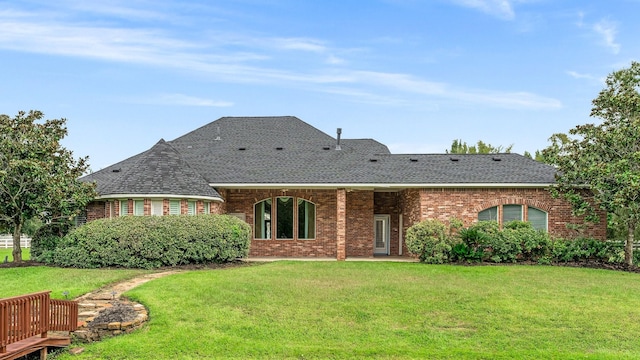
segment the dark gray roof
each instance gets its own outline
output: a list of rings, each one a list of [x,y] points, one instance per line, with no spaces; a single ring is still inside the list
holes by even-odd
[[[341,139],[341,150],[336,150],[336,139],[294,117],[224,117],[167,143],[161,142],[147,151],[83,178],[98,181],[98,193],[151,193],[183,191],[187,189],[198,190],[191,193],[203,194],[206,184],[243,186],[276,184],[305,185],[379,185],[436,186],[464,185],[473,186],[491,185],[538,186],[554,183],[555,168],[516,154],[465,155],[445,154],[391,154],[386,146],[372,139]],[[121,167],[120,174],[112,171]],[[181,184],[174,188],[169,184]]]
[[[162,139],[149,150],[103,170],[87,176],[82,180],[97,182],[97,191],[102,196],[120,194],[179,195],[197,197],[220,198],[220,196],[199,173],[194,170],[171,145]]]

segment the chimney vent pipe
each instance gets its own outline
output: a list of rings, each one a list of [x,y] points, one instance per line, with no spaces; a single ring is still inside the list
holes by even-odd
[[[337,128],[337,141],[336,145],[335,150],[341,150],[341,146],[340,143],[342,130],[341,128]]]

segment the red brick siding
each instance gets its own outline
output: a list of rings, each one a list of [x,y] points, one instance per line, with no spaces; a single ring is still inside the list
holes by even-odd
[[[338,189],[336,193],[337,221],[336,227],[337,235],[336,243],[337,251],[337,260],[345,260],[347,253],[346,247],[347,227],[347,197],[345,189]]]
[[[353,191],[347,192],[346,213],[346,256],[373,256],[374,224],[374,191]]]
[[[226,213],[245,213],[246,221],[253,229],[254,219],[254,205],[258,202],[268,198],[280,196],[289,196],[301,198],[316,204],[316,238],[312,240],[258,240],[252,239],[250,250],[250,256],[258,257],[265,256],[288,257],[337,257],[337,201],[336,190],[295,190],[285,192],[278,190],[246,190],[232,189],[227,191],[226,202]]]
[[[452,189],[445,188],[441,189],[420,189],[420,219],[438,219],[447,223],[452,218],[463,220],[464,226],[468,226],[477,221],[478,212],[487,208],[499,205],[512,204],[529,205],[548,212],[548,231],[552,236],[563,237],[570,237],[578,235],[575,231],[567,228],[566,223],[585,224],[582,220],[571,216],[571,205],[560,199],[553,199],[547,190],[543,189]],[[606,222],[599,224],[587,224],[585,235],[591,236],[602,239],[606,239]]]
[[[98,201],[94,201],[87,205],[87,222],[103,218],[108,217],[108,202]]]

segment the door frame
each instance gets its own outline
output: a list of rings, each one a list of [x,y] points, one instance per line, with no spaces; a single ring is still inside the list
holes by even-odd
[[[374,220],[373,224],[374,228],[373,230],[374,234],[373,241],[373,251],[374,255],[390,255],[390,215],[386,214],[374,214]],[[383,234],[385,242],[385,248],[380,248],[376,247],[377,227],[377,222],[382,220],[383,226],[383,230],[384,234]]]

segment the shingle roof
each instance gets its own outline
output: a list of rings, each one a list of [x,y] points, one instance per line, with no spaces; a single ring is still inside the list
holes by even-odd
[[[102,196],[119,194],[174,195],[220,199],[220,196],[199,173],[194,170],[171,145],[161,139],[158,143],[154,145],[151,149],[101,171],[87,176],[83,180],[91,181],[95,180],[97,184],[97,191]]]
[[[483,186],[499,185],[538,186],[554,183],[555,168],[516,154],[463,155],[441,154],[391,154],[386,146],[372,139],[341,139],[341,150],[335,150],[337,140],[297,118],[288,117],[224,117],[167,143],[161,142],[149,150],[84,178],[98,181],[98,193],[122,191],[154,193],[192,189],[192,193],[202,193],[206,184],[244,186],[273,184],[324,185],[366,184],[421,186],[454,185]],[[111,170],[122,168],[120,176]],[[172,188],[173,183],[181,185]]]

